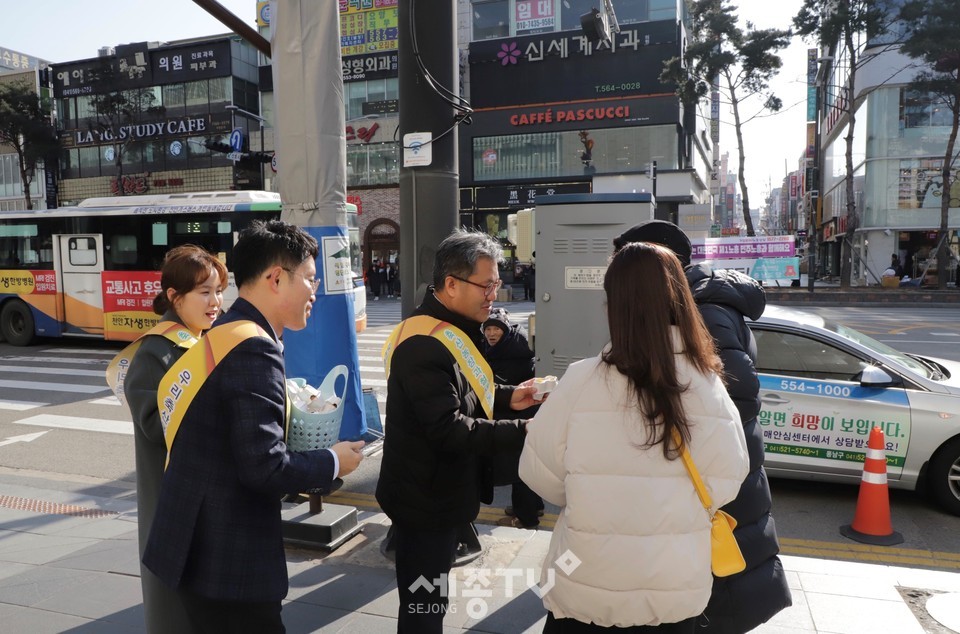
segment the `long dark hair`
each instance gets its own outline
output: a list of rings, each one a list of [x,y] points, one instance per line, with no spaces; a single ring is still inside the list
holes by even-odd
[[[722,364],[716,352],[713,340],[705,326],[690,291],[679,260],[668,248],[649,243],[628,243],[612,257],[604,279],[611,346],[602,356],[602,360],[625,376],[644,416],[650,420],[645,448],[662,444],[664,456],[669,459],[677,457],[679,449],[673,439],[673,429],[677,430],[685,442],[690,439],[689,424],[682,405],[681,396],[688,386],[681,383],[678,377],[670,326],[676,326],[682,341],[683,354],[696,369],[705,374],[712,372],[722,376]]]

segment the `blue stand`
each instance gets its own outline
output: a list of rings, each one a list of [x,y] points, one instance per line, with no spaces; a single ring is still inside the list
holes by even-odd
[[[343,440],[359,440],[367,433],[367,426],[362,397],[349,253],[341,252],[348,244],[347,227],[334,226],[330,227],[304,227],[320,244],[320,253],[317,259],[317,276],[321,281],[307,326],[302,331],[284,331],[283,335],[286,375],[290,378],[303,377],[310,386],[318,387],[333,367],[343,364],[347,367],[349,374],[341,405],[344,409],[339,438]]]

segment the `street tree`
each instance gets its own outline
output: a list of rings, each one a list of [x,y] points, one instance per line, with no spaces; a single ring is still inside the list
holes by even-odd
[[[742,130],[743,126],[764,113],[776,113],[782,108],[782,100],[770,91],[769,82],[783,64],[778,52],[788,46],[792,34],[787,29],[757,29],[748,20],[745,30],[739,26],[735,7],[727,0],[694,0],[690,6],[692,26],[691,40],[682,56],[666,61],[661,81],[675,85],[677,95],[686,108],[691,109],[710,93],[711,87],[717,82],[732,112],[739,156],[738,177],[742,198],[742,212],[748,236],[754,236],[755,232],[750,215],[750,201],[745,169],[746,155]],[[762,105],[754,114],[744,114],[747,104],[761,99]]]
[[[846,118],[845,159],[846,228],[841,247],[841,287],[847,288],[851,285],[853,246],[853,237],[860,224],[860,219],[854,192],[853,148],[857,101],[855,94],[857,71],[871,56],[862,55],[867,41],[886,30],[890,17],[890,9],[883,0],[804,0],[803,5],[792,21],[797,34],[817,42],[822,50],[836,51],[835,58],[845,60],[837,66],[847,75],[837,74],[845,80],[835,101],[836,106],[842,109]]]
[[[928,95],[932,107],[942,106],[949,113],[950,129],[941,164],[940,222],[938,235],[937,268],[938,288],[946,288],[948,273],[949,251],[948,247],[949,209],[960,207],[960,195],[953,196],[957,176],[953,168],[957,160],[956,143],[960,121],[960,11],[955,0],[911,0],[902,7],[900,17],[906,28],[906,37],[901,46],[901,51],[912,58],[925,61],[926,68],[918,73],[911,83],[911,89],[922,95]]]
[[[88,123],[89,129],[101,145],[107,145],[112,148],[112,159],[116,173],[116,195],[125,195],[124,178],[125,159],[129,158],[144,146],[145,142],[133,132],[137,124],[149,120],[154,120],[164,113],[163,105],[158,105],[156,95],[153,87],[135,87],[94,95],[90,101],[95,114]],[[96,83],[105,86],[114,86],[122,82],[122,74],[110,61],[105,60],[96,71]]]
[[[56,156],[58,141],[54,129],[51,125],[49,107],[43,102],[34,85],[25,81],[7,82],[0,83],[0,144],[10,146],[16,155],[19,163],[20,178],[25,199],[26,209],[33,210],[33,200],[31,194],[31,186],[35,177],[37,164],[51,156]],[[52,165],[46,169],[56,169]]]

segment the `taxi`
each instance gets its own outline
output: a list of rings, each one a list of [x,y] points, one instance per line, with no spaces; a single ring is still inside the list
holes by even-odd
[[[960,516],[960,363],[904,353],[855,330],[812,313],[770,305],[758,321],[748,323],[756,339],[761,408],[758,420],[765,441],[765,467],[770,476],[859,484],[868,438],[873,426],[884,429],[889,487],[916,490],[926,488],[946,511]]]

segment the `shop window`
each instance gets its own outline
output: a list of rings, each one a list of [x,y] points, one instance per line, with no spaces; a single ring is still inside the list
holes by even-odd
[[[62,126],[66,128],[72,127],[74,117],[75,117],[75,98],[64,98],[56,100],[59,120]]]
[[[184,116],[186,101],[184,83],[178,83],[165,86],[162,89],[162,100],[165,110],[165,115],[172,118]]]
[[[594,8],[601,9],[602,3],[597,0],[561,0],[560,5],[560,10],[561,30],[581,30],[580,16]],[[616,9],[619,22],[620,12],[620,4],[617,2]]]
[[[472,5],[473,19],[473,40],[481,40],[505,37],[510,36],[509,13],[509,2],[505,0],[493,0],[487,1],[475,0]]]
[[[93,99],[93,96],[85,95],[76,98],[76,115],[77,121],[89,118],[95,118],[97,114]]]
[[[206,147],[206,137],[191,137],[186,140],[186,154],[190,157],[209,157],[211,154],[211,150]]]
[[[166,150],[166,143],[162,140],[153,140],[142,143],[142,150],[142,157],[145,168],[151,171],[159,171],[164,169],[164,157]]]
[[[213,78],[208,81],[209,97],[210,103],[214,104],[228,102],[231,89],[231,78],[227,77]],[[250,108],[244,107],[245,110],[256,112],[256,107]]]
[[[904,129],[928,127],[950,127],[952,111],[943,100],[932,94],[907,89],[903,89],[901,93],[901,121]]]
[[[475,181],[509,180],[645,172],[649,161],[656,156],[660,169],[673,169],[678,165],[676,127],[667,125],[611,128],[473,138],[473,172]]]
[[[209,112],[209,96],[208,83],[205,79],[199,81],[187,82],[185,85],[185,100],[186,110],[188,114],[205,113]]]
[[[350,82],[344,85],[345,99],[345,115],[347,120],[355,119],[363,116],[362,109],[363,102],[367,101],[367,82],[362,81],[358,82]]]
[[[367,97],[366,101],[372,102],[375,101],[381,101],[386,99],[386,79],[379,79],[377,80],[367,80]]]
[[[79,149],[72,149],[68,150],[62,150],[60,160],[61,173],[64,178],[75,178],[79,177]]]
[[[100,176],[100,172],[99,167],[100,163],[99,158],[99,152],[100,148],[96,147],[79,148],[79,159],[80,175],[83,177]]]
[[[399,183],[399,148],[397,143],[382,143],[370,145],[351,145],[347,147],[347,181],[348,187],[394,184]]]

